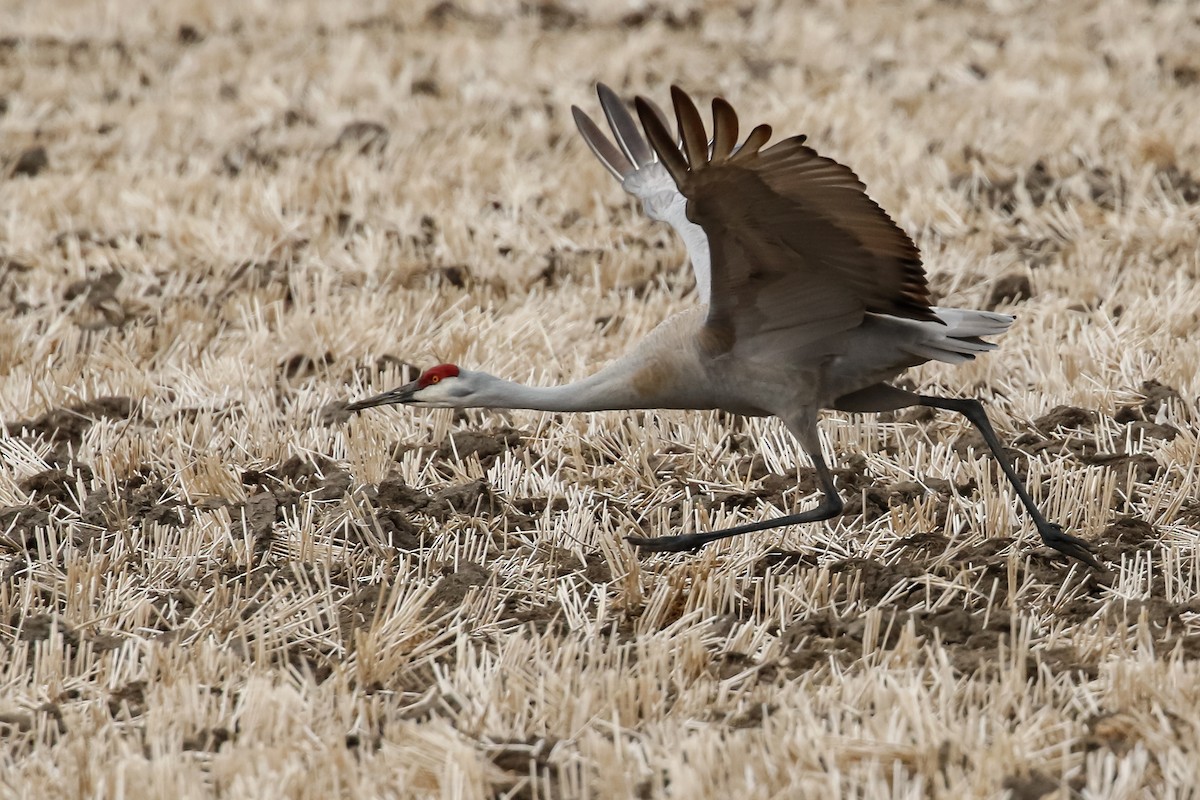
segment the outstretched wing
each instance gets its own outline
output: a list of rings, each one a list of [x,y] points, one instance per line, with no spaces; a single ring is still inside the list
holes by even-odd
[[[909,238],[866,193],[862,181],[848,168],[805,147],[803,135],[785,139],[763,151],[772,131],[769,126],[759,124],[737,148],[738,117],[723,98],[713,99],[714,130],[711,148],[696,106],[683,90],[672,86],[672,98],[683,146],[679,146],[650,104],[639,96],[635,105],[651,145],[686,200],[686,217],[704,229],[711,252],[711,299],[704,332],[705,345],[719,351],[752,341],[756,350],[788,349],[859,325],[867,312],[924,320],[936,320],[918,250]]]
[[[597,93],[615,144],[588,115],[576,106],[572,106],[573,117],[583,139],[602,164],[619,180],[626,191],[640,199],[648,216],[669,223],[683,239],[695,276],[701,303],[708,303],[710,292],[708,240],[700,227],[686,218],[684,198],[676,184],[644,137],[626,105],[614,91],[604,84],[597,84]],[[655,114],[664,130],[669,128],[667,117],[657,105],[646,101],[649,112]]]

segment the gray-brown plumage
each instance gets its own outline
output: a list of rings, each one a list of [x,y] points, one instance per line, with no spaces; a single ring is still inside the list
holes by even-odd
[[[863,184],[849,168],[815,153],[800,135],[766,147],[772,129],[760,124],[738,145],[738,116],[723,98],[713,100],[713,135],[710,142],[698,109],[683,90],[671,88],[680,140],[672,136],[664,113],[643,97],[635,103],[645,138],[620,98],[603,84],[597,91],[615,143],[579,108],[572,108],[581,135],[605,167],[642,201],[649,216],[669,222],[683,237],[696,275],[700,304],[665,320],[625,356],[584,380],[558,387],[529,387],[451,365],[433,367],[410,384],[349,406],[354,410],[392,403],[439,407],[491,407],[573,411],[647,408],[724,409],[733,413],[779,416],[811,458],[825,496],[816,508],[715,532],[629,539],[640,548],[663,551],[689,550],[718,539],[781,526],[829,519],[844,507],[819,445],[818,410],[885,411],[916,405],[958,411],[977,426],[1048,546],[1097,567],[1087,544],[1045,519],[1015,472],[978,400],[928,397],[899,389],[887,383],[905,369],[930,360],[958,363],[995,347],[980,337],[1004,333],[1013,317],[983,311],[932,307],[919,253],[910,239],[866,193]]]

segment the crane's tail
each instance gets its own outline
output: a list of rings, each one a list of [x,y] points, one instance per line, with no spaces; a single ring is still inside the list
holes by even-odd
[[[923,335],[906,344],[907,351],[924,360],[936,360],[949,363],[960,363],[974,358],[976,354],[995,349],[997,345],[979,337],[1000,335],[1010,327],[1016,317],[1010,315],[967,309],[933,307],[933,311],[943,324],[922,321],[912,323],[919,326]]]

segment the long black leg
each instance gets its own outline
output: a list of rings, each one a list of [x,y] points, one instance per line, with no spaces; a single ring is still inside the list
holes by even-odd
[[[742,525],[716,531],[647,538],[627,535],[626,540],[640,549],[657,552],[677,552],[695,550],[711,542],[748,533],[792,525],[826,520],[838,515],[843,510],[844,504],[837,491],[832,474],[822,455],[816,429],[815,419],[807,419],[788,425],[811,458],[824,495],[819,505],[804,512]]]
[[[919,403],[924,406],[961,413],[978,429],[1032,519],[1044,543],[1055,550],[1083,562],[1096,569],[1102,568],[1091,552],[1091,547],[1086,541],[1065,533],[1060,525],[1047,521],[1038,508],[1011,464],[987,416],[983,406],[978,400],[946,398],[919,395]]]

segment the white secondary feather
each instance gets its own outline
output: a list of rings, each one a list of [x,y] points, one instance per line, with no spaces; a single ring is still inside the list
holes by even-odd
[[[669,224],[683,240],[694,272],[700,303],[707,305],[709,301],[711,282],[710,256],[708,239],[703,229],[688,219],[686,215],[686,199],[678,190],[673,180],[663,165],[656,160],[628,173],[622,180],[622,186],[630,194],[640,199],[646,214],[652,218]]]
[[[708,305],[711,289],[711,271],[708,239],[702,228],[689,220],[686,215],[686,201],[676,184],[647,143],[624,103],[611,89],[601,83],[598,87],[599,98],[616,146],[604,134],[592,119],[578,107],[572,107],[574,118],[582,137],[599,160],[621,183],[625,191],[641,200],[645,212],[650,218],[668,223],[683,239],[694,274],[700,303]]]

